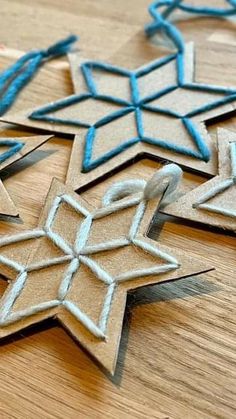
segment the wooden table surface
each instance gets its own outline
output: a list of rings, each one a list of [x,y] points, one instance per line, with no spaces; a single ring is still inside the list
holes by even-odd
[[[0,350],[1,365],[0,372],[0,418],[139,418],[236,418],[236,409],[235,300],[236,271],[235,266],[236,238],[166,220],[152,233],[160,242],[189,251],[189,255],[200,257],[216,268],[213,272],[197,277],[184,279],[176,282],[144,289],[129,297],[126,313],[117,370],[113,380],[104,374],[62,328],[52,321],[22,332],[2,343]],[[4,68],[23,52],[31,48],[44,47],[71,33],[80,34],[79,49],[84,56],[104,60],[111,56],[114,63],[130,67],[134,67],[155,58],[165,51],[146,40],[142,28],[150,19],[147,12],[148,0],[37,0],[0,0],[1,21],[0,30],[0,69]],[[55,137],[31,155],[4,172],[2,177],[5,185],[20,210],[21,220],[13,222],[0,221],[0,234],[12,233],[35,226],[53,175],[64,182],[72,143],[72,139]],[[236,26],[231,22],[200,18],[178,23],[186,39],[195,41],[197,53],[196,80],[218,84],[236,85]],[[45,103],[72,93],[68,64],[65,59],[47,64],[23,92],[14,106],[15,110]],[[142,160],[113,177],[112,181],[128,174],[151,172],[159,164]],[[108,180],[83,194],[87,199],[98,200],[109,182]],[[28,133],[2,124],[0,136],[23,135]],[[185,174],[186,185],[196,185],[205,180],[196,176]],[[232,118],[218,124],[236,131],[236,119]],[[6,282],[0,279],[0,293],[6,288]],[[210,4],[223,5],[223,0],[210,0]],[[216,126],[211,126],[210,130],[214,139]]]

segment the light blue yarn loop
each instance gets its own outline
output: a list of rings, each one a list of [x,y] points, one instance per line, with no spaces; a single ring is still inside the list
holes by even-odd
[[[44,50],[30,51],[20,58],[12,65],[0,74],[0,117],[11,107],[19,93],[23,88],[32,78],[43,63],[51,59],[65,54],[70,51],[71,47],[76,41],[78,38],[74,35],[70,35],[70,36],[56,43],[47,49]]]
[[[167,36],[172,42],[175,46],[177,50],[181,52],[184,51],[185,43],[180,31],[176,27],[175,25],[171,23],[167,20],[172,13],[177,9],[189,14],[196,15],[219,18],[223,18],[232,16],[236,14],[236,0],[226,0],[229,6],[227,7],[222,7],[196,6],[186,4],[181,0],[156,0],[149,6],[148,10],[154,21],[146,25],[145,30],[146,34],[150,37],[158,32],[164,32]],[[160,9],[164,8],[164,11],[160,11]]]
[[[192,6],[183,4],[183,6],[180,2],[179,7],[180,9],[186,12],[208,16],[217,17],[225,17],[232,16],[236,14],[235,7],[236,9],[236,1],[234,0],[226,0],[227,3],[232,6],[232,8],[226,7],[228,8],[221,8],[205,6]]]

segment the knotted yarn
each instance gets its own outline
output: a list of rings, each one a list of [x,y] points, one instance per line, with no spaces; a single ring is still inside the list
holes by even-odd
[[[47,49],[31,51],[27,53],[20,58],[12,65],[5,70],[0,75],[0,116],[6,113],[13,104],[21,90],[26,86],[43,64],[53,58],[61,56],[69,52],[73,44],[77,41],[78,37],[74,35],[71,35],[66,38],[54,44]]]
[[[141,193],[140,200],[148,200],[156,198],[162,194],[161,204],[162,206],[170,203],[174,198],[176,190],[182,179],[182,169],[178,165],[174,164],[169,164],[156,171],[150,180],[146,182],[145,180],[141,179],[131,179],[124,181],[114,183],[106,192],[103,197],[102,202],[105,207],[117,202],[117,205],[119,205],[119,200],[135,194]]]

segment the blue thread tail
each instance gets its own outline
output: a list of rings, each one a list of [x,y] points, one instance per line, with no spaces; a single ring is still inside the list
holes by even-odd
[[[31,51],[27,53],[8,68],[0,74],[0,94],[1,98],[0,103],[0,116],[6,113],[13,104],[21,90],[28,84],[43,63],[53,58],[61,56],[70,51],[71,47],[78,39],[75,35],[72,35],[60,41],[45,50]]]

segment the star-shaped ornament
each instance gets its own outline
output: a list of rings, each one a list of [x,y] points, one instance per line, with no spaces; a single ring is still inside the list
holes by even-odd
[[[202,84],[194,82],[194,67],[193,48],[192,44],[187,46],[184,54],[176,53],[154,61],[136,70],[128,70],[105,63],[82,60],[76,55],[71,54],[72,74],[75,90],[75,94],[37,109],[30,109],[15,115],[9,115],[4,119],[9,122],[66,134],[76,134],[67,181],[76,189],[106,174],[138,156],[147,156],[154,159],[159,158],[176,162],[183,166],[204,173],[215,174],[217,170],[216,146],[209,136],[205,125],[205,121],[235,110],[236,89]]]
[[[129,291],[145,286],[199,274],[212,269],[200,260],[188,256],[181,250],[173,250],[150,239],[145,235],[160,200],[157,195],[167,187],[160,187],[160,181],[163,177],[163,170],[147,183],[140,179],[115,183],[104,196],[102,206],[97,209],[91,206],[69,188],[53,180],[37,229],[0,239],[0,257],[1,269],[5,268],[5,276],[12,279],[0,302],[0,337],[8,336],[42,320],[55,317],[101,365],[113,374],[115,369],[127,295]],[[29,245],[32,250],[29,257],[28,252]]]
[[[21,137],[10,138],[6,137],[0,137],[0,172],[9,167],[14,163],[26,156],[35,150],[42,145],[52,137],[52,135],[45,135],[43,136]],[[18,209],[16,207],[1,180],[0,181],[0,214],[3,216],[8,216],[15,217],[19,215]]]
[[[211,180],[204,183],[200,186],[189,192],[164,208],[163,212],[171,215],[190,220],[210,225],[219,228],[236,232],[236,133],[223,129],[218,129],[218,136],[219,160],[219,174]]]

